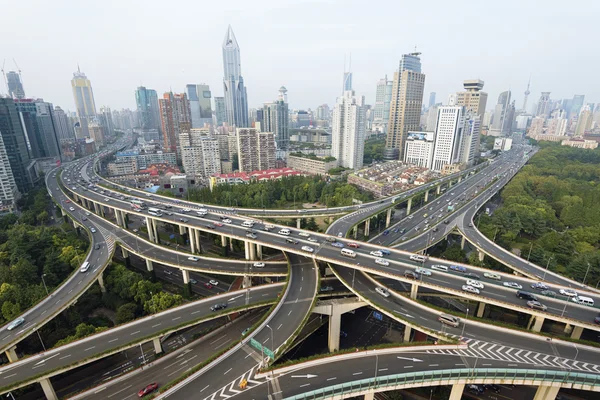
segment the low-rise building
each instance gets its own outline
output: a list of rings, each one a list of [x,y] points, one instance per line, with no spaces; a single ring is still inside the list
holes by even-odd
[[[570,139],[562,140],[561,145],[564,146],[568,146],[577,148],[588,149],[596,149],[598,146],[598,142],[594,140],[588,140],[581,138],[574,138]]]
[[[292,176],[307,176],[303,173],[289,168],[283,168],[279,169],[273,169],[252,171],[248,173],[244,172],[240,172],[225,174],[216,174],[211,177],[209,181],[209,186],[212,191],[214,186],[222,184],[228,184],[232,185],[252,182],[257,181],[263,181],[279,179]]]
[[[330,169],[335,168],[338,166],[337,160],[333,157],[329,157],[321,158],[314,155],[309,155],[301,153],[290,153],[287,160],[287,166],[296,170],[310,174],[322,175],[326,175]]]

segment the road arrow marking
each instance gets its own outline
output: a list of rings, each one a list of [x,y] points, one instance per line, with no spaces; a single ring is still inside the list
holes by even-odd
[[[305,375],[292,375],[291,378],[306,378],[308,379],[317,377],[319,375],[307,374]]]
[[[244,294],[240,295],[239,295],[235,297],[228,299],[228,302],[230,302],[236,299],[244,296]]]
[[[424,361],[419,359],[413,358],[408,358],[397,356],[397,359],[409,360],[410,361],[417,362],[421,362]]]
[[[42,360],[35,364],[33,365],[38,365],[43,363],[59,355],[61,353],[57,353],[57,354],[51,356],[47,358]]]

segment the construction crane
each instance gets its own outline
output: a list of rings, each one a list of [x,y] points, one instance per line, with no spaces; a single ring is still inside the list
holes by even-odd
[[[3,65],[1,71],[1,72],[3,76],[5,85],[7,92],[8,95],[9,93],[8,84],[7,79],[4,68],[6,60],[4,58]]]
[[[24,87],[23,80],[21,72],[22,72],[17,63],[15,59],[13,57],[13,61],[17,69],[22,90],[23,96],[25,92]]]

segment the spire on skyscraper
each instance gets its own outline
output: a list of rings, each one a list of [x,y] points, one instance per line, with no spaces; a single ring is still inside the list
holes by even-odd
[[[528,82],[527,88],[525,92],[524,93],[524,100],[522,109],[525,113],[526,111],[526,107],[528,99],[528,97],[530,93],[530,85],[531,77],[530,75]]]

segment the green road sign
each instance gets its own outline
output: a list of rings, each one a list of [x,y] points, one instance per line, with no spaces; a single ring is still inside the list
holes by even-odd
[[[272,360],[274,359],[274,355],[273,351],[272,351],[265,346],[264,346],[253,338],[251,338],[249,344],[253,347],[259,351],[260,351],[266,355]]]

